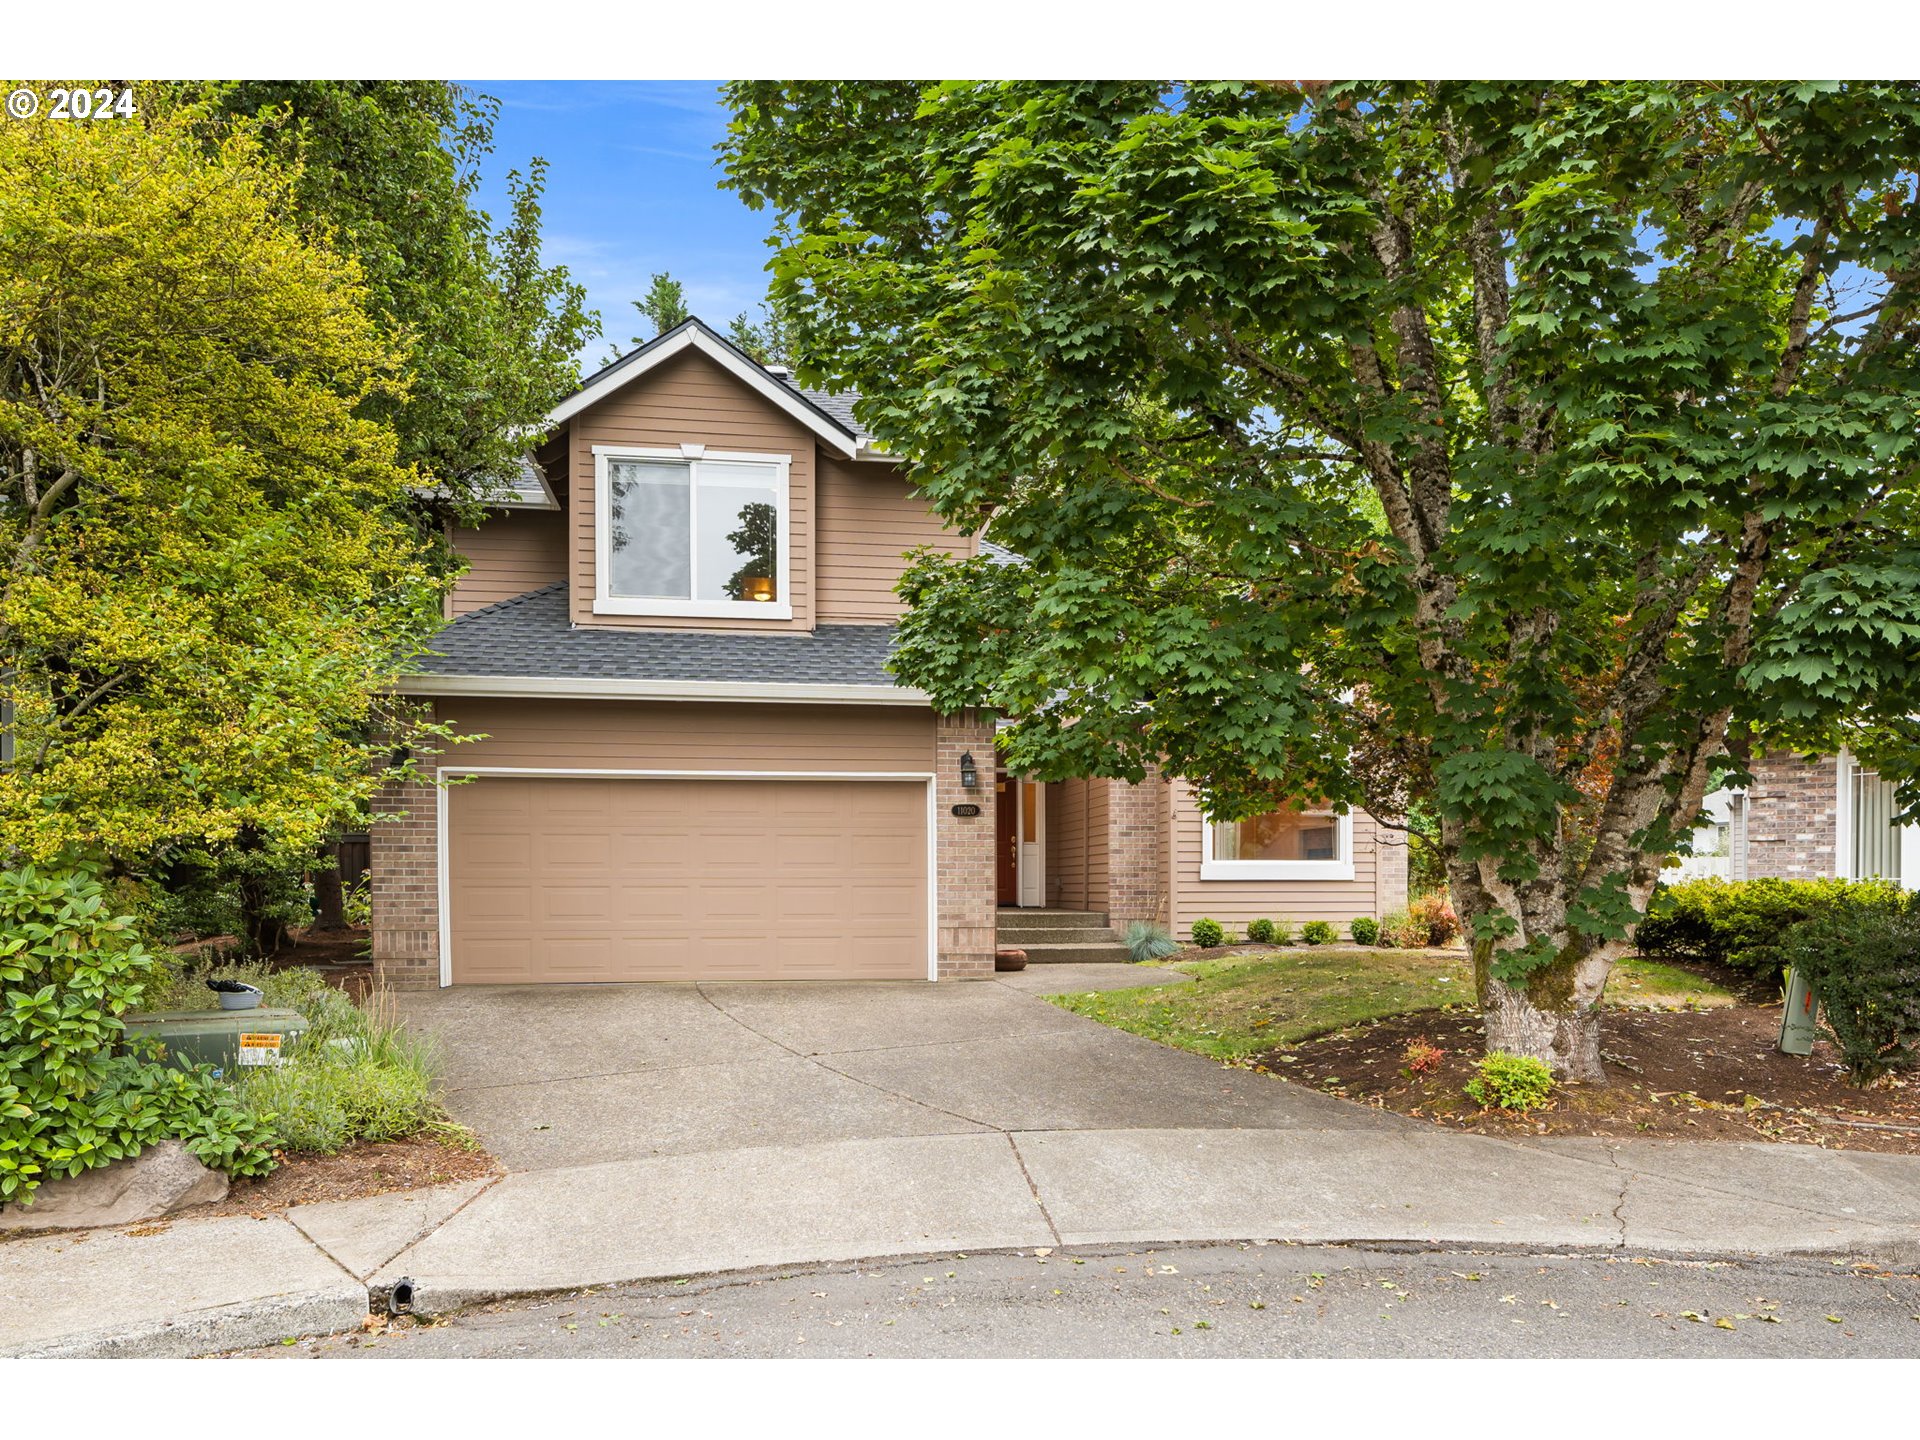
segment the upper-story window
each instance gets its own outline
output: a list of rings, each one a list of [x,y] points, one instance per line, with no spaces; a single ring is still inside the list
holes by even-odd
[[[1202,880],[1308,879],[1349,880],[1353,878],[1352,829],[1351,814],[1337,814],[1329,807],[1286,806],[1242,821],[1207,824],[1202,861]]]
[[[788,456],[711,451],[691,444],[668,451],[595,446],[597,542],[595,613],[664,616],[792,618],[788,568]]]

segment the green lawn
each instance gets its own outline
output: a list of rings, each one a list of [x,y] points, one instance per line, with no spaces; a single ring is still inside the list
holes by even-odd
[[[1244,953],[1209,960],[1160,962],[1195,976],[1193,983],[1049,996],[1051,1003],[1121,1029],[1217,1059],[1235,1061],[1267,1050],[1397,1014],[1475,1002],[1471,972],[1465,952],[1328,946]],[[1727,992],[1688,972],[1646,961],[1627,960],[1617,967],[1608,987],[1609,1003],[1668,1008],[1730,1003]]]

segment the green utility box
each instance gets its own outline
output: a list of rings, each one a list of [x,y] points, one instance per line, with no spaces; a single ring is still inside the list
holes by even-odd
[[[1781,1030],[1776,1049],[1783,1053],[1801,1056],[1810,1055],[1817,1035],[1818,1003],[1806,981],[1795,969],[1786,971],[1785,997]]]
[[[125,1017],[128,1038],[157,1040],[164,1044],[169,1058],[188,1063],[205,1063],[224,1073],[229,1069],[280,1064],[289,1058],[308,1025],[306,1018],[293,1010],[257,1008],[248,1010],[177,1011]]]

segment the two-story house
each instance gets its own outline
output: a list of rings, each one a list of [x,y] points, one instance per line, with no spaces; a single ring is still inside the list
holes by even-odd
[[[978,541],[946,530],[891,460],[862,435],[847,398],[802,390],[783,372],[761,366],[695,319],[604,367],[554,410],[525,478],[477,526],[452,536],[471,567],[450,596],[451,622],[403,689],[472,741],[435,757],[450,786],[388,786],[371,839],[374,961],[383,981],[405,985],[673,980],[942,979],[991,974],[1002,913],[1047,907],[1186,927],[1203,914],[1237,926],[1257,916],[1345,923],[1405,904],[1405,845],[1365,815],[1285,810],[1234,825],[1209,825],[1182,782],[1032,781],[998,771],[991,714],[943,714],[887,673],[904,551],[928,544],[971,555]]]

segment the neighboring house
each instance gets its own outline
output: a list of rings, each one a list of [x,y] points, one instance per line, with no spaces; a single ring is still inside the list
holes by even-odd
[[[855,422],[848,398],[800,390],[782,370],[760,367],[701,322],[692,319],[602,369],[554,410],[533,464],[480,525],[450,537],[472,566],[449,598],[451,622],[403,689],[472,741],[435,757],[450,787],[388,785],[371,836],[374,962],[383,981],[405,985],[713,979],[956,978],[991,974],[1001,915],[1050,907],[1187,927],[1203,913],[1235,926],[1259,916],[1347,923],[1406,903],[1405,840],[1362,814],[1280,812],[1236,825],[1208,826],[1184,783],[1083,780],[1041,784],[996,772],[993,715],[943,714],[887,673],[904,551],[926,545],[971,555],[977,542],[950,532]]]
[[[1843,752],[1836,756],[1765,755],[1753,765],[1754,783],[1746,790],[1720,790],[1706,797],[1709,824],[1694,832],[1692,855],[1678,858],[1668,873],[1671,879],[1713,876],[1734,880],[1767,877],[1788,878],[1889,879],[1909,889],[1920,889],[1920,825],[1895,825],[1894,785]]]

